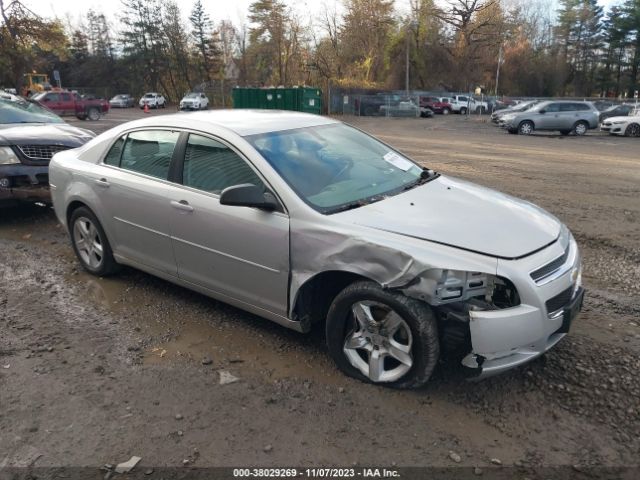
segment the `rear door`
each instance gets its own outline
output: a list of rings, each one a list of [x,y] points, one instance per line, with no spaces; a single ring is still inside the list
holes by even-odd
[[[176,131],[157,129],[149,129],[130,132],[119,139],[113,146],[100,166],[91,172],[94,191],[98,193],[103,209],[103,216],[107,215],[115,253],[116,253],[165,273],[176,275],[176,268],[169,230],[169,223],[171,208],[167,199],[169,169],[180,134]]]
[[[191,133],[188,138],[185,149],[181,183],[170,188],[167,204],[171,206],[171,232],[179,278],[218,293],[280,315],[287,315],[288,307],[289,253],[289,216],[283,211],[266,211],[254,208],[220,205],[219,198],[221,191],[230,186],[247,183],[265,187],[265,183],[248,161],[233,148],[220,140]]]
[[[72,95],[66,92],[63,92],[59,94],[60,96],[60,108],[64,115],[71,115],[75,114],[75,102]]]

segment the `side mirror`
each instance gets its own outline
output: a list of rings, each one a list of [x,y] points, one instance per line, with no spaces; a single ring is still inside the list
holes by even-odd
[[[546,112],[546,110],[544,109],[542,109],[538,112],[541,114],[545,114]]]
[[[45,102],[48,102],[52,100],[48,97],[46,97],[42,100]]]
[[[264,192],[262,188],[251,184],[241,184],[225,188],[221,193],[220,198],[220,204],[232,206],[241,206],[252,207],[270,211],[278,209],[278,204],[273,194],[269,192]]]

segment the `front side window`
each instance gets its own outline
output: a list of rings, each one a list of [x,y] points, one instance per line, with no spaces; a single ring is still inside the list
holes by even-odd
[[[172,156],[174,149],[179,137],[179,132],[156,130],[143,131],[131,132],[127,137],[122,154],[120,164],[121,168],[151,176],[162,179],[167,179]]]
[[[67,102],[71,101],[71,95],[67,93],[62,93],[61,96],[63,101]]]
[[[44,101],[57,102],[60,100],[60,95],[57,93],[50,93],[45,96]]]
[[[190,134],[186,148],[183,173],[183,185],[216,194],[231,186],[249,183],[258,186],[263,186],[263,182],[246,162],[228,146],[209,138],[194,134]]]
[[[318,211],[329,214],[375,201],[419,185],[422,179],[422,168],[372,137],[352,127],[342,124],[327,125],[266,133],[245,137],[249,141],[303,200]]]

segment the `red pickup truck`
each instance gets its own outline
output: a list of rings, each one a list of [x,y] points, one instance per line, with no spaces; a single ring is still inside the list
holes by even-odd
[[[431,109],[434,113],[447,114],[451,113],[452,109],[450,104],[445,97],[422,96],[420,99],[420,107],[425,108]]]
[[[36,94],[31,99],[59,115],[73,115],[82,120],[88,119],[94,121],[99,119],[101,115],[108,112],[110,107],[109,102],[103,99],[83,99],[75,93],[66,91],[47,91]]]

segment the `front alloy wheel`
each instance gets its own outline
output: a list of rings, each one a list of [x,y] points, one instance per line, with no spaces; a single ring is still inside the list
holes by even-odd
[[[518,129],[518,133],[522,135],[528,135],[532,134],[534,130],[534,126],[532,122],[530,121],[525,121],[520,124]]]
[[[346,374],[367,382],[398,388],[415,388],[427,382],[439,358],[439,343],[435,316],[428,305],[406,296],[399,292],[383,289],[379,284],[368,281],[359,281],[345,288],[334,300],[327,315],[326,334],[329,352],[338,367]]]
[[[355,320],[353,329],[346,337],[343,350],[352,365],[373,382],[389,382],[398,380],[410,370],[413,364],[411,349],[413,341],[411,331],[407,323],[389,306],[381,303],[370,301],[359,301],[352,306],[352,315]]]

